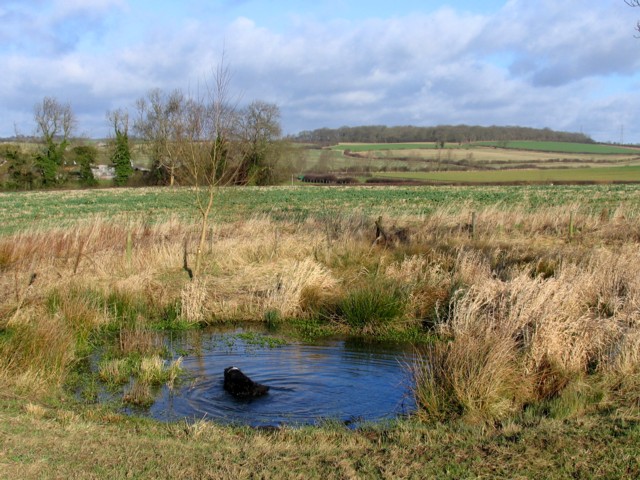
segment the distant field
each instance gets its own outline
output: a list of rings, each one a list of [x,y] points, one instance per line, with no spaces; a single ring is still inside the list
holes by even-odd
[[[443,181],[466,181],[467,175],[484,177],[479,182],[492,181],[493,171],[510,170],[500,174],[503,182],[524,181],[637,181],[636,173],[625,170],[603,172],[599,169],[640,166],[640,148],[624,147],[612,145],[584,144],[556,142],[523,142],[481,142],[470,144],[445,143],[445,148],[437,148],[435,143],[408,142],[404,143],[343,143],[322,149],[300,149],[296,161],[296,172],[325,172],[354,176],[364,173],[386,172],[390,176],[395,175],[399,178],[427,178],[432,181],[441,177]],[[552,175],[544,172],[530,172],[539,169],[570,170]],[[460,180],[456,172],[486,170],[491,173],[467,173]]]
[[[614,155],[640,155],[640,148],[626,147],[611,145],[558,142],[528,141],[516,141],[502,142],[494,141],[492,142],[474,142],[469,144],[445,143],[445,148],[454,149],[466,149],[481,147],[490,147],[511,150],[525,150],[560,153]],[[363,152],[397,150],[418,150],[423,149],[432,150],[438,148],[438,144],[431,142],[413,142],[411,143],[367,143],[361,144],[341,143],[330,148],[334,150],[357,152]]]
[[[616,182],[625,181],[640,182],[640,166],[620,167],[574,168],[570,169],[522,169],[487,171],[453,171],[431,172],[382,172],[375,175],[377,177],[426,181],[446,182],[483,183],[540,182]]]
[[[527,141],[510,141],[508,142],[476,142],[472,144],[475,146],[481,146],[510,149],[519,150],[531,150],[545,152],[570,153],[601,154],[601,155],[632,154],[640,154],[640,148],[625,147],[612,145],[571,143],[563,142],[549,142]]]
[[[436,149],[437,145],[433,143],[415,142],[417,143],[397,143],[365,144],[358,144],[342,143],[331,147],[331,149],[340,151],[349,150],[353,152],[378,151],[387,150],[401,150],[424,149]],[[451,147],[455,146],[451,143]]]

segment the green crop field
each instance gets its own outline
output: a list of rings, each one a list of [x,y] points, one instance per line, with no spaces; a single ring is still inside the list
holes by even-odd
[[[217,201],[214,220],[238,220],[253,215],[266,215],[276,219],[304,220],[310,216],[320,216],[360,212],[367,215],[388,214],[392,216],[404,214],[414,215],[427,214],[439,207],[457,205],[461,208],[496,205],[534,210],[545,205],[579,204],[593,211],[606,207],[614,207],[624,203],[633,208],[640,207],[640,185],[610,185],[561,186],[543,185],[521,186],[418,187],[412,186],[377,187],[370,186],[332,187],[299,186],[291,187],[254,187],[221,189]],[[136,220],[144,219],[150,222],[162,221],[173,216],[188,220],[197,218],[191,191],[187,189],[151,188],[0,193],[0,233],[5,234],[33,227],[56,228],[72,225],[77,221],[97,216]],[[485,172],[468,172],[474,174]]]
[[[480,146],[501,148],[517,150],[529,150],[545,152],[570,153],[598,154],[603,155],[618,155],[633,154],[640,155],[640,148],[625,147],[612,145],[592,144],[586,144],[563,142],[522,141],[510,141],[508,142],[477,142],[472,144],[475,146]]]

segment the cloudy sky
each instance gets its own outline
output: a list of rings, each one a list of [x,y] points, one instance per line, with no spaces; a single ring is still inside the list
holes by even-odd
[[[280,105],[284,132],[291,133],[318,128],[375,124],[428,126],[440,124],[517,125],[583,132],[600,141],[640,142],[640,39],[634,38],[640,8],[629,8],[623,0],[312,0],[0,0],[0,137],[34,133],[33,108],[45,95],[70,103],[78,118],[78,133],[94,137],[108,136],[107,110],[134,106],[135,100],[153,88],[195,91],[207,82],[223,54],[232,72],[234,93],[246,103],[257,98]]]

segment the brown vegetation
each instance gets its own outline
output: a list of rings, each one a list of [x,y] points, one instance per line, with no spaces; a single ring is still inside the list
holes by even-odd
[[[275,312],[280,319],[318,319],[338,331],[358,331],[369,335],[385,331],[431,331],[443,340],[421,349],[423,361],[414,367],[422,418],[441,419],[460,416],[489,423],[518,411],[530,403],[551,400],[586,378],[613,378],[617,389],[634,382],[640,363],[640,284],[635,267],[639,262],[640,226],[632,213],[619,210],[574,216],[574,233],[570,236],[565,206],[532,213],[519,209],[486,208],[478,213],[473,232],[469,230],[469,212],[441,209],[428,216],[377,220],[389,239],[383,241],[374,221],[359,214],[341,217],[315,217],[297,223],[258,217],[219,226],[209,232],[200,277],[191,281],[183,269],[183,244],[192,252],[197,226],[174,220],[155,225],[138,222],[125,224],[93,219],[68,230],[26,231],[0,239],[0,310],[2,314],[0,380],[15,391],[34,391],[63,383],[72,366],[84,355],[90,335],[108,324],[118,332],[119,356],[135,350],[152,359],[160,347],[153,326],[178,322],[212,323],[217,321],[266,319]],[[106,365],[104,375],[118,378],[118,364]],[[392,232],[402,232],[402,241],[393,241]]]

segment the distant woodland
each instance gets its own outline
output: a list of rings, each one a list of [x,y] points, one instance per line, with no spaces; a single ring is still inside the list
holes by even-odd
[[[554,131],[548,128],[540,129],[512,126],[491,126],[487,127],[462,125],[450,126],[419,127],[415,126],[396,126],[370,125],[372,126],[342,127],[334,129],[323,128],[302,132],[290,138],[294,141],[302,143],[311,143],[325,145],[331,145],[343,142],[364,143],[442,142],[449,143],[465,143],[483,141],[509,141],[514,140],[555,141],[585,143],[595,143],[592,139],[584,134]]]

